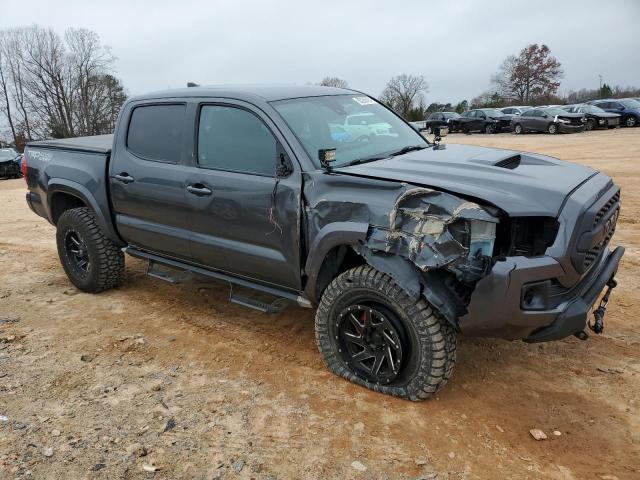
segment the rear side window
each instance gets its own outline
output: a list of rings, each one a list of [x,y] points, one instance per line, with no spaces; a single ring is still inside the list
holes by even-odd
[[[233,171],[271,176],[275,175],[277,148],[277,141],[269,129],[257,116],[250,112],[239,108],[223,106],[203,106],[200,113],[198,137],[198,165],[203,168]]]
[[[127,148],[136,155],[147,160],[171,163],[178,163],[180,159],[184,129],[185,105],[149,105],[134,108],[131,118],[127,138]]]

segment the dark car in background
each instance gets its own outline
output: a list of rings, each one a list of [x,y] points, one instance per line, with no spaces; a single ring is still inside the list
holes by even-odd
[[[640,102],[632,98],[628,98],[624,99],[611,99],[595,100],[588,103],[598,107],[608,112],[621,115],[622,120],[621,121],[622,125],[628,127],[636,127],[640,122]]]
[[[454,125],[456,129],[465,133],[477,132],[492,133],[503,131],[510,131],[511,127],[511,118],[496,109],[486,108],[484,109],[476,109],[465,112],[459,118],[454,121],[450,121],[450,124]]]
[[[549,107],[547,108],[535,108],[528,110],[521,115],[511,119],[513,131],[517,134],[528,132],[546,132],[551,134],[560,133],[575,133],[584,131],[586,122],[585,114],[571,113],[556,107]]]
[[[20,175],[20,154],[12,148],[4,148],[0,150],[0,178],[18,178]]]
[[[563,106],[562,109],[570,113],[574,113],[583,114],[587,120],[585,126],[586,130],[589,131],[598,128],[617,128],[620,124],[620,116],[619,114],[607,112],[600,108],[594,105],[582,104],[571,105]]]
[[[456,127],[457,125],[456,120],[460,118],[459,114],[455,112],[431,112],[425,120],[425,129],[429,133],[433,133],[434,127],[440,127],[445,126],[449,127],[449,131],[452,132],[456,131]]]

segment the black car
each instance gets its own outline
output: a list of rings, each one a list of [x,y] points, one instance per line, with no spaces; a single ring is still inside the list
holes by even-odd
[[[465,133],[477,132],[492,133],[503,131],[509,131],[511,127],[511,121],[510,117],[495,109],[484,108],[472,110],[465,112],[457,119],[449,122],[457,129]]]
[[[6,148],[4,149],[0,149],[0,178],[17,178],[20,176],[20,172],[19,161],[20,156],[14,149],[10,148]]]
[[[445,126],[449,127],[450,132],[456,131],[456,120],[460,118],[459,114],[455,112],[433,112],[428,115],[425,121],[425,128],[429,133],[433,133],[433,127],[440,127]]]
[[[568,112],[573,113],[583,114],[587,120],[584,128],[589,131],[598,128],[615,128],[620,126],[620,115],[618,114],[607,112],[597,106],[585,104],[578,104],[565,106],[561,107]]]
[[[511,119],[513,131],[517,134],[528,132],[546,132],[551,134],[560,133],[575,133],[584,131],[586,122],[586,118],[584,114],[578,113],[570,113],[565,110],[554,107],[549,107],[545,108],[535,108],[528,110],[521,115]]]

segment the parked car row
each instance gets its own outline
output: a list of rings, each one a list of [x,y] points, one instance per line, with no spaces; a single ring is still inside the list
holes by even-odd
[[[22,155],[12,148],[2,148],[0,151],[0,178],[16,178],[20,177],[20,168]]]
[[[640,125],[640,100],[630,98],[628,99],[605,99],[591,101],[583,104],[565,105],[554,105],[537,107],[527,106],[512,106],[499,109],[487,108],[469,110],[460,114],[453,112],[433,112],[425,120],[421,128],[431,133],[435,127],[447,126],[450,132],[470,133],[474,132],[493,133],[512,131],[517,134],[528,132],[573,133],[600,128],[634,127]]]

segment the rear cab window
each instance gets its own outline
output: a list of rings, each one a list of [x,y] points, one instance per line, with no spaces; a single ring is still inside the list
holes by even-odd
[[[181,155],[183,142],[186,108],[186,104],[157,104],[153,105],[143,105],[135,107],[132,112],[127,133],[127,149],[136,156],[145,160],[169,163],[178,163]]]

